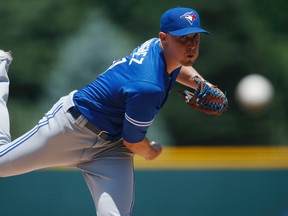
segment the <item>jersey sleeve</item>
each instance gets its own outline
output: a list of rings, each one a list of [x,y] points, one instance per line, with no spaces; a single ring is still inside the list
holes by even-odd
[[[125,86],[124,95],[126,106],[122,135],[125,140],[131,143],[134,143],[142,141],[145,138],[148,128],[152,123],[156,115],[159,111],[161,102],[163,99],[163,93],[160,87],[156,85],[149,83],[138,82],[134,82]]]

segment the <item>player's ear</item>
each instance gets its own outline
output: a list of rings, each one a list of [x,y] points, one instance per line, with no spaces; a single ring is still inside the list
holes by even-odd
[[[159,32],[159,37],[161,41],[166,41],[167,39],[167,34],[163,32]]]
[[[163,32],[160,32],[159,35],[160,40],[162,48],[165,47],[166,47],[167,42],[168,44],[167,39],[167,34]]]

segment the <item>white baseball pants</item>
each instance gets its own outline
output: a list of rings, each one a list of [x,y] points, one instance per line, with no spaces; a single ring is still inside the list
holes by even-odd
[[[121,140],[115,142],[107,141],[102,139],[85,127],[87,120],[82,116],[75,120],[67,110],[74,105],[72,99],[74,92],[60,99],[45,115],[38,123],[35,127],[20,137],[11,142],[9,127],[9,116],[6,104],[8,99],[9,85],[7,61],[0,56],[0,158],[0,177],[4,177],[17,175],[44,168],[56,166],[71,166],[80,169],[83,173],[85,179],[93,198],[98,216],[127,216],[131,215],[134,198],[134,179],[133,154],[126,149]]]

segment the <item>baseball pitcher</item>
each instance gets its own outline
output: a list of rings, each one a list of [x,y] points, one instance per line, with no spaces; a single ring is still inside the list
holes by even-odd
[[[134,199],[134,180],[133,157],[135,153],[148,160],[152,160],[158,157],[162,151],[161,145],[154,141],[149,141],[146,137],[147,130],[165,103],[175,83],[178,82],[190,89],[181,91],[184,101],[196,110],[209,114],[221,114],[227,109],[228,103],[226,96],[220,89],[206,81],[202,77],[192,66],[199,54],[200,38],[200,33],[209,33],[200,26],[200,18],[197,12],[190,8],[176,7],[167,11],[161,16],[159,37],[150,39],[133,50],[131,54],[116,61],[93,81],[82,88],[60,98],[34,127],[26,133],[15,140],[11,141],[9,129],[9,117],[7,107],[9,88],[8,70],[13,58],[9,52],[0,51],[0,177],[6,177],[26,173],[31,171],[54,166],[67,166],[74,167],[82,171],[94,201],[98,216],[131,216]]]

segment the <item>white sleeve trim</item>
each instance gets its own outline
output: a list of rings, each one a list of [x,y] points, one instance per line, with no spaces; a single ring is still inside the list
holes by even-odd
[[[125,114],[125,119],[132,124],[136,126],[143,127],[147,127],[151,125],[154,120],[153,118],[151,121],[145,122],[135,120],[128,116],[126,112]]]

